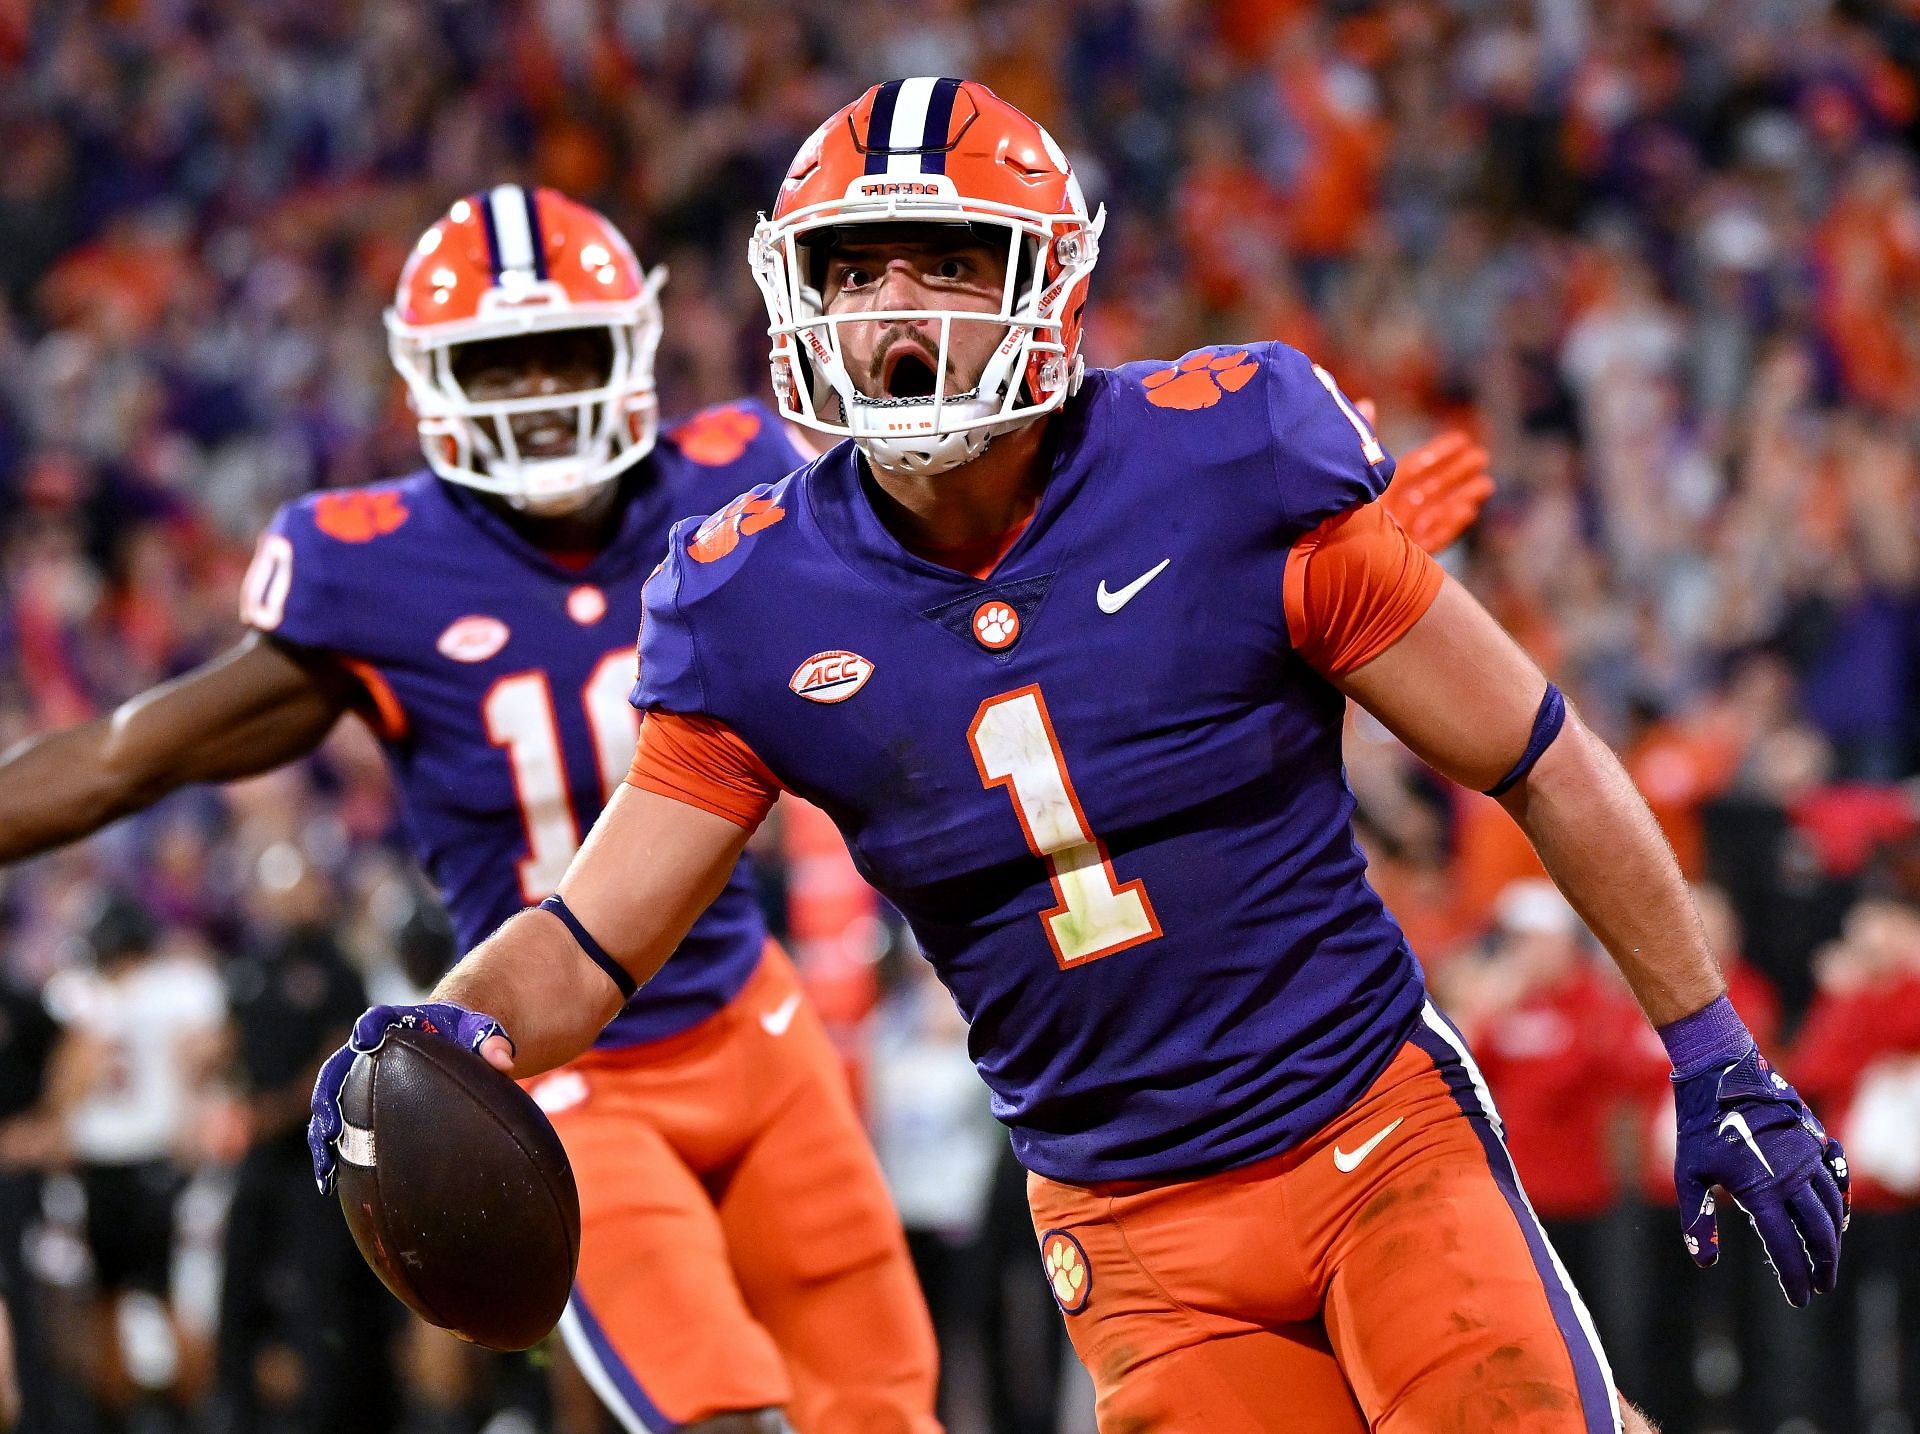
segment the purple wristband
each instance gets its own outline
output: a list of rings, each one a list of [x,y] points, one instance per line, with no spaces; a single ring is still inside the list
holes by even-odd
[[[1739,1060],[1755,1045],[1753,1039],[1727,997],[1723,995],[1700,1010],[1657,1028],[1673,1067],[1675,1080],[1685,1080],[1705,1070]]]
[[[560,919],[582,950],[615,984],[623,999],[630,999],[637,989],[637,984],[631,974],[607,952],[585,928],[558,893],[554,893],[539,903],[537,908],[547,910]]]

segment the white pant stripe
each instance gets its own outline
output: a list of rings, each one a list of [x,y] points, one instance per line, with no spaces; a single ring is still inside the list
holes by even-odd
[[[1620,1434],[1623,1428],[1616,1392],[1617,1385],[1589,1311],[1551,1243],[1535,1212],[1506,1150],[1502,1125],[1489,1088],[1466,1046],[1429,1001],[1423,1005],[1422,1017],[1424,1024],[1453,1050],[1470,1078],[1476,1101],[1493,1126],[1503,1157],[1507,1160],[1515,1189],[1519,1191],[1528,1216],[1539,1230],[1541,1243],[1551,1258],[1555,1274],[1564,1290],[1605,1381],[1611,1400],[1611,1420],[1615,1434]]]
[[[583,1327],[573,1304],[570,1300],[560,1320],[559,1328],[568,1352],[603,1406],[611,1412],[627,1434],[660,1434],[644,1422],[640,1415],[622,1396]]]

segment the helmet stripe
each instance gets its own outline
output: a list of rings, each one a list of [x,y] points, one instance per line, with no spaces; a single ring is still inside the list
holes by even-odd
[[[539,213],[536,191],[523,188],[521,192],[524,199],[533,270],[536,280],[544,282],[549,278],[545,256],[544,238]]]
[[[935,81],[928,104],[922,135],[920,170],[924,173],[946,173],[946,152],[953,109],[960,81],[948,77]]]
[[[937,79],[930,77],[917,77],[901,81],[890,128],[886,173],[891,176],[915,176],[922,172],[922,151],[929,106]]]
[[[897,99],[903,82],[895,80],[882,84],[875,94],[866,134],[863,142],[866,153],[865,174],[883,174],[887,172],[887,157],[891,142],[892,124]]]
[[[535,268],[532,235],[530,228],[530,205],[524,192],[519,185],[506,184],[494,187],[488,194],[487,210],[490,216],[489,235],[496,245],[495,253],[499,271],[515,270],[531,276]]]
[[[499,241],[492,210],[490,193],[483,192],[473,196],[471,202],[480,215],[487,245],[492,280],[497,284],[502,267]]]

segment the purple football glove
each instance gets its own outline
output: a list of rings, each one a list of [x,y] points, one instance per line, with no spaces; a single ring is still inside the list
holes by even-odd
[[[498,1035],[512,1042],[496,1019],[447,1001],[411,1005],[377,1005],[366,1011],[356,1022],[347,1044],[332,1054],[321,1067],[313,1091],[307,1137],[316,1182],[322,1195],[331,1191],[335,1173],[334,1143],[343,1127],[340,1093],[356,1056],[377,1050],[394,1028],[416,1029],[438,1035],[475,1052],[489,1036]]]
[[[1716,1263],[1719,1251],[1715,1188],[1724,1189],[1750,1218],[1789,1304],[1803,1307],[1814,1293],[1829,1293],[1836,1283],[1841,1239],[1849,1221],[1849,1174],[1841,1144],[1827,1133],[1789,1083],[1752,1047],[1740,1058],[1674,1081],[1678,1126],[1675,1179],[1688,1251],[1701,1268]]]

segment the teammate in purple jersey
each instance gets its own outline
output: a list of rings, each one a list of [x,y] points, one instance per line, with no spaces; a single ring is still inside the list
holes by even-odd
[[[110,718],[33,741],[0,761],[0,860],[14,860],[81,836],[189,782],[249,776],[311,752],[346,711],[362,714],[383,741],[415,846],[466,945],[550,892],[632,758],[639,719],[629,703],[641,589],[674,522],[783,475],[802,460],[780,419],[750,401],[708,409],[660,437],[652,376],[663,271],[645,272],[606,219],[552,191],[504,185],[459,201],[416,245],[387,318],[393,358],[411,393],[430,470],[393,482],[312,494],[281,509],[262,538],[241,599],[250,635],[219,660],[132,701]],[[608,1015],[589,1055],[534,1088],[568,1148],[583,1202],[580,1276],[562,1328],[577,1364],[626,1430],[761,1431],[934,1430],[935,1346],[897,1221],[853,1107],[840,1060],[762,921],[743,862],[733,866],[663,976]]]
[[[335,656],[368,690],[372,721],[386,748],[416,853],[444,901],[463,950],[550,893],[608,794],[626,775],[639,725],[629,701],[640,593],[673,521],[723,505],[742,483],[776,481],[800,461],[779,420],[755,403],[706,410],[659,440],[616,512],[602,548],[570,554],[539,545],[489,499],[424,471],[398,481],[308,495],[284,507],[269,525],[244,588],[245,621],[282,643]],[[614,1047],[673,1035],[732,1001],[759,963],[766,932],[745,861],[688,936],[677,959],[609,1024],[596,1043]]]
[[[1618,764],[1508,636],[1381,511],[1391,460],[1328,375],[1288,348],[1255,344],[1084,376],[1078,356],[1081,312],[1101,232],[1052,138],[979,84],[923,77],[874,87],[803,145],[751,255],[772,319],[774,385],[784,413],[852,442],[676,534],[646,597],[636,704],[647,710],[634,766],[545,910],[516,917],[452,971],[436,992],[496,1066],[526,1074],[572,1058],[635,981],[653,975],[783,786],[821,802],[874,882],[902,908],[974,1025],[974,1055],[1026,1159],[1043,1264],[1111,1429],[1644,1431],[1617,1395],[1590,1322],[1515,1179],[1490,1099],[1458,1036],[1424,998],[1417,962],[1364,880],[1338,748],[1345,699],[1358,700],[1444,774],[1499,795],[1630,982],[1675,1062],[1679,1192],[1689,1248],[1713,1262],[1716,1200],[1731,1196],[1754,1221],[1791,1303],[1833,1288],[1846,1212],[1845,1158],[1734,1017],[1672,856]],[[315,1088],[315,1130],[338,1130],[337,1082]]]

